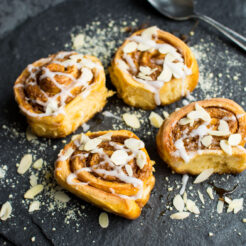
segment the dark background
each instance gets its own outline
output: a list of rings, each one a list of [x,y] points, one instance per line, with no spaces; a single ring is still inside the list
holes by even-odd
[[[108,22],[107,17],[110,13],[112,19],[119,23],[124,18],[137,18],[140,24],[147,22],[178,35],[189,34],[190,30],[194,27],[195,21],[173,22],[163,17],[143,0],[127,0],[123,1],[105,0],[76,1],[50,0],[41,1],[33,0],[0,0],[0,7],[0,124],[0,165],[8,165],[8,170],[6,176],[0,183],[0,205],[9,199],[13,207],[13,216],[5,222],[0,221],[0,244],[13,245],[246,245],[246,224],[242,223],[242,219],[246,217],[245,211],[240,211],[237,215],[224,213],[219,216],[216,211],[218,196],[212,202],[206,195],[207,182],[192,187],[193,178],[189,178],[188,193],[199,205],[202,214],[197,218],[193,215],[183,221],[174,221],[170,219],[170,214],[174,212],[166,209],[166,204],[170,203],[179,190],[178,186],[181,182],[181,175],[173,174],[160,159],[157,154],[155,146],[155,135],[157,130],[146,124],[139,130],[135,131],[138,136],[144,140],[151,157],[157,162],[156,169],[156,184],[148,204],[143,210],[141,217],[134,221],[129,221],[114,215],[109,215],[110,225],[106,230],[99,227],[98,218],[101,210],[90,205],[70,195],[71,199],[67,205],[76,211],[77,218],[68,223],[64,223],[68,208],[55,208],[52,212],[47,210],[47,206],[43,205],[40,211],[36,211],[32,214],[28,213],[28,207],[23,199],[23,194],[29,187],[29,175],[20,176],[16,175],[16,164],[29,149],[38,157],[44,158],[47,162],[46,169],[53,171],[53,164],[60,149],[64,144],[59,140],[40,140],[39,147],[25,140],[26,121],[20,114],[13,96],[12,87],[16,78],[27,65],[39,58],[64,49],[65,43],[69,43],[71,29],[76,25],[84,26],[92,21],[97,17],[101,22],[102,29]],[[199,86],[192,95],[199,99],[215,95],[233,99],[244,107],[246,101],[244,88],[246,85],[245,52],[236,47],[212,28],[203,23],[199,23],[195,30],[195,35],[189,38],[189,45],[196,46],[202,41],[210,44],[207,49],[202,49],[202,53],[207,53],[207,57],[199,60],[204,82],[212,72],[214,77],[214,88],[205,92]],[[201,1],[196,1],[196,10],[217,20],[246,36],[246,1],[240,0]],[[231,198],[245,197],[245,173],[236,176],[230,175],[214,175],[211,179],[216,185],[226,188],[231,188],[239,182],[239,187]],[[99,114],[89,122],[92,130],[112,129],[112,124],[118,124],[114,119],[105,119]],[[125,111],[124,105],[115,95],[105,109],[113,111],[119,116]],[[154,110],[161,114],[163,109],[170,113],[177,107],[182,107],[182,101]],[[196,194],[197,189],[203,192],[206,202],[203,209]],[[149,112],[141,112],[142,117],[148,118]],[[45,196],[40,198],[44,204],[49,203]],[[79,211],[81,205],[85,206],[80,215]],[[235,74],[239,77],[239,81],[232,78]],[[151,135],[144,134],[149,130],[153,131]],[[173,191],[168,192],[168,187],[174,187]],[[209,238],[209,232],[213,232],[214,236]],[[107,86],[112,88],[108,79]],[[8,125],[7,131],[2,125]],[[35,242],[30,241],[34,235]],[[59,27],[59,31],[55,31],[55,27]],[[46,147],[40,150],[41,145]],[[15,128],[18,133],[14,135]],[[222,77],[217,77],[220,72]],[[56,145],[57,149],[52,148]]]

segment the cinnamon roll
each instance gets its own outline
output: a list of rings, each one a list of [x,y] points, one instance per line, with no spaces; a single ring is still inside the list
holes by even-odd
[[[159,130],[156,139],[158,150],[161,157],[172,169],[178,173],[188,173],[196,175],[207,169],[213,168],[215,173],[239,173],[246,169],[246,151],[244,147],[246,140],[246,116],[245,112],[238,104],[231,100],[222,98],[215,98],[207,100],[195,102],[190,104],[171,114],[169,118],[165,121]]]
[[[106,102],[107,97],[111,96],[113,93],[108,91],[105,86],[105,74],[101,62],[95,57],[87,55],[84,56],[75,52],[59,52],[46,58],[41,59],[27,66],[17,79],[14,86],[14,91],[16,100],[19,105],[21,112],[25,115],[32,130],[36,135],[44,137],[54,137],[52,138],[64,137],[77,129],[82,124],[87,121],[96,113],[102,110]]]
[[[116,88],[118,94],[128,105],[145,109],[153,109],[159,105],[165,105],[174,102],[193,91],[197,84],[199,75],[197,62],[193,54],[187,45],[178,38],[171,34],[161,30],[154,26],[149,28],[138,31],[128,38],[118,50],[112,62],[112,66],[109,69],[110,75],[112,82]]]
[[[152,169],[153,161],[151,161],[142,141],[132,132],[125,130],[111,131],[89,132],[85,134],[75,135],[70,143],[66,145],[60,153],[56,162],[55,175],[56,180],[61,186],[83,199],[105,210],[129,219],[135,219],[140,216],[142,207],[148,202],[150,193],[154,186],[155,179],[152,173]]]

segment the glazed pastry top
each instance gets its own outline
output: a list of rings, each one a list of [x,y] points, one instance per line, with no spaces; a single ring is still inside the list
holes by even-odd
[[[97,77],[100,70],[104,70],[99,61],[89,56],[84,56],[75,52],[59,52],[59,53],[52,55],[47,58],[43,58],[32,64],[28,65],[22,76],[17,81],[15,85],[15,89],[17,88],[21,90],[25,106],[20,105],[21,109],[28,115],[35,117],[48,116],[56,115],[65,113],[64,107],[78,95],[87,96],[90,90]]]
[[[144,85],[144,86],[155,94],[155,101],[158,106],[160,104],[159,90],[164,84],[174,78],[177,79],[184,79],[186,76],[191,74],[190,61],[184,55],[180,47],[175,47],[175,44],[165,35],[163,31],[154,26],[137,32],[127,39],[120,50],[120,55],[117,56],[116,63],[121,70],[130,74],[134,80]],[[166,34],[175,38],[175,43],[177,38],[167,32]],[[186,93],[183,89],[182,94],[185,95]]]

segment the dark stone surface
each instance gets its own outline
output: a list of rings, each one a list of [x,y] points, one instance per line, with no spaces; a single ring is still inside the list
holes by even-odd
[[[8,186],[0,187],[0,204],[4,203],[13,192],[17,194],[12,201],[13,211],[13,217],[5,222],[0,222],[0,244],[12,245],[245,245],[246,241],[245,225],[241,219],[246,217],[245,211],[241,211],[237,215],[224,213],[218,216],[216,210],[217,198],[212,202],[206,197],[208,202],[198,218],[191,216],[183,221],[172,221],[169,217],[172,211],[165,211],[164,217],[159,215],[165,208],[165,204],[171,201],[177,192],[167,192],[167,187],[172,185],[174,189],[181,180],[181,175],[173,174],[159,158],[155,146],[155,135],[157,130],[153,128],[153,134],[147,136],[140,130],[135,131],[138,136],[144,140],[151,157],[157,162],[156,169],[156,185],[147,206],[143,210],[141,217],[134,221],[129,221],[110,214],[110,226],[105,231],[98,226],[98,216],[102,210],[89,205],[73,196],[68,206],[78,206],[82,204],[86,206],[85,212],[87,217],[78,217],[79,229],[76,233],[74,222],[65,225],[64,221],[65,213],[52,213],[43,209],[30,215],[21,201],[24,193],[29,187],[28,176],[22,177],[16,176],[16,161],[13,157],[22,155],[30,148],[36,148],[23,139],[23,144],[16,144],[20,139],[9,138],[1,127],[0,142],[1,154],[0,158],[1,164],[8,165],[8,177],[18,179],[18,185],[14,187]],[[133,0],[117,1],[111,0],[69,1],[56,5],[62,0],[50,1],[29,1],[0,1],[0,8],[1,12],[0,19],[1,23],[0,60],[0,125],[13,125],[21,131],[25,133],[26,125],[25,119],[20,114],[14,99],[12,88],[13,83],[24,67],[38,58],[46,56],[51,53],[64,49],[64,44],[70,41],[70,31],[76,25],[84,26],[96,17],[101,21],[102,28],[108,23],[106,17],[110,12],[111,18],[119,22],[125,16],[135,17],[143,23],[147,21],[151,24],[175,33],[186,34],[192,29],[195,21],[173,22],[164,18],[145,2],[140,0]],[[197,11],[208,15],[246,35],[245,23],[246,19],[246,2],[242,0],[232,1],[224,1],[199,1],[196,6]],[[246,63],[245,54],[214,30],[203,23],[199,23],[195,35],[190,41],[190,45],[195,44],[202,38],[206,41],[213,40],[215,47],[213,51],[222,53],[227,47],[242,65]],[[221,96],[230,97],[241,104],[246,102],[245,93],[242,86],[238,87],[235,81],[224,77],[218,83],[221,87]],[[244,173],[236,176],[229,175],[227,180],[222,181],[222,176],[214,175],[211,180],[232,188],[238,181],[240,185],[234,197],[245,197],[246,179]],[[60,149],[63,145],[60,140],[52,140],[49,148],[40,153],[52,166]],[[205,65],[217,73],[224,73],[227,58],[221,58],[215,54],[211,54],[212,58]],[[102,117],[99,113],[90,123],[92,130],[110,129],[114,119],[105,119],[100,125],[96,124],[97,120]],[[106,109],[118,106],[122,107],[123,103],[114,96],[107,105]],[[240,79],[244,79],[246,75],[245,65],[233,68],[241,74]],[[183,105],[180,101],[164,108],[169,112]],[[201,99],[205,96],[199,88],[194,93],[197,99]],[[207,184],[196,185],[205,195]],[[213,238],[208,236],[208,232],[214,232]],[[30,240],[34,235],[36,240],[33,244]],[[163,108],[157,108],[156,112],[161,113]],[[57,150],[51,149],[54,144],[58,146]],[[169,185],[164,178],[169,177]],[[190,178],[189,186],[194,179]],[[59,31],[55,31],[55,27],[59,27]],[[56,227],[56,231],[52,231],[52,227]],[[37,12],[43,12],[36,16]],[[10,32],[16,25],[16,29]],[[34,16],[25,21],[30,16]],[[22,229],[27,226],[27,230]],[[246,86],[245,81],[242,85]]]

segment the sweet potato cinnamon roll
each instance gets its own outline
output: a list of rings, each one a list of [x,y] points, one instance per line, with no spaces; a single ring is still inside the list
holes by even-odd
[[[129,219],[135,219],[140,216],[142,207],[148,202],[150,193],[154,186],[155,179],[152,173],[152,167],[153,161],[151,161],[142,141],[136,135],[129,131],[124,130],[114,131],[89,132],[85,134],[75,135],[70,143],[60,152],[58,160],[56,161],[55,176],[56,180],[61,186],[83,199],[105,210]]]
[[[246,116],[245,112],[238,104],[231,100],[220,98],[205,100],[192,103],[171,114],[169,118],[165,121],[159,130],[156,140],[159,153],[162,158],[172,169],[178,173],[183,173],[198,174],[207,169],[213,168],[215,173],[239,173],[246,169],[246,151],[244,147],[246,140]]]
[[[107,97],[113,94],[107,90],[105,86],[105,77],[104,70],[99,60],[95,57],[88,55],[84,56],[75,52],[59,52],[46,58],[41,59],[28,66],[17,79],[14,86],[14,91],[16,100],[19,105],[21,112],[25,115],[32,130],[36,135],[46,137],[64,137],[77,129],[82,124],[87,121],[96,113],[102,110],[106,102]]]
[[[189,47],[183,41],[171,34],[161,30],[154,26],[149,28],[138,31],[128,38],[118,50],[112,62],[112,65],[109,69],[111,79],[117,90],[118,94],[128,105],[145,109],[152,109],[159,105],[164,105],[169,104],[177,100],[193,91],[197,84],[199,75],[197,62]]]

